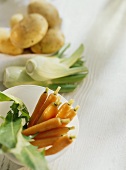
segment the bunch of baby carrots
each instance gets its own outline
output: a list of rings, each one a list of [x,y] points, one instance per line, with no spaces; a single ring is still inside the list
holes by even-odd
[[[45,155],[51,155],[57,153],[62,150],[74,141],[75,136],[71,136],[67,134],[69,131],[75,128],[74,126],[70,127],[67,126],[70,121],[76,116],[79,106],[77,105],[74,109],[72,106],[74,100],[69,100],[69,101],[62,104],[60,100],[60,95],[58,95],[58,93],[60,89],[60,87],[58,87],[55,91],[50,94],[48,94],[49,88],[45,88],[45,90],[41,95],[31,116],[28,125],[26,129],[22,131],[22,135],[28,136],[32,135],[34,136],[31,142],[31,144],[38,147],[38,149],[44,148],[45,150]]]

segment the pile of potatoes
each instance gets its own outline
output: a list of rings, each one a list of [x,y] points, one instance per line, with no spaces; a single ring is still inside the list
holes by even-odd
[[[45,0],[32,0],[27,7],[27,15],[20,14],[16,14],[11,17],[10,22],[10,29],[2,28],[0,28],[0,52],[3,53],[13,55],[17,55],[25,53],[27,50],[32,53],[41,54],[49,54],[57,52],[64,44],[65,43],[65,39],[64,35],[61,30],[61,25],[62,21],[59,15],[59,13],[57,9],[51,4]]]

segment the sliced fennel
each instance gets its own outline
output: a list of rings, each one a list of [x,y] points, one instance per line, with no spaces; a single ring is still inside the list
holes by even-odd
[[[88,74],[88,70],[85,66],[85,62],[82,60],[82,56],[84,48],[83,45],[79,45],[81,46],[69,57],[64,57],[65,48],[66,49],[71,45],[68,44],[63,50],[59,51],[60,52],[55,55],[50,57],[45,57],[41,55],[39,56],[37,55],[32,58],[27,60],[25,65],[23,67],[19,66],[14,66],[6,67],[5,72],[4,70],[3,82],[4,86],[8,88],[11,87],[18,85],[29,84],[43,86],[48,87],[53,90],[55,90],[58,86],[62,86],[60,92],[70,92],[74,90],[77,86],[78,82],[82,81],[86,76]]]
[[[84,49],[83,45],[80,45],[80,46],[70,57],[65,59],[66,60],[61,60],[58,58],[49,58],[45,57],[42,58],[41,56],[35,57],[31,59],[27,60],[26,65],[26,71],[28,75],[32,78],[37,81],[46,81],[50,79],[54,79],[70,75],[75,74],[80,72],[84,72],[87,73],[88,71],[86,67],[85,66],[73,68],[69,68],[82,56]]]
[[[32,84],[32,81],[35,81],[29,76],[28,76],[25,70],[25,67],[17,66],[9,66],[11,67],[7,67],[4,72],[3,81],[4,86],[8,88],[18,85],[25,84]]]
[[[70,43],[69,44],[65,44],[59,51],[58,50],[57,57],[60,58],[65,54],[63,53],[70,47]]]
[[[28,60],[26,64],[26,71],[28,75],[32,78],[37,81],[46,81],[52,79],[58,78],[66,76],[77,73],[82,72],[83,72],[87,73],[87,69],[86,67],[82,67],[70,68],[65,65],[66,64],[58,63],[53,63],[50,61],[41,62],[41,57],[35,57],[35,58]]]
[[[73,91],[77,86],[78,85],[74,83],[77,83],[81,81],[85,78],[87,74],[83,73],[76,74],[59,78],[46,81],[37,81],[33,80],[27,73],[26,74],[25,67],[21,67],[11,66],[12,67],[7,67],[4,73],[4,78],[3,82],[4,86],[8,88],[18,85],[22,85],[26,84],[37,85],[41,86],[48,87],[53,90],[55,90],[59,85],[61,88],[60,92],[64,92],[64,93]]]
[[[62,63],[68,66],[69,67],[70,67],[79,59],[80,59],[84,51],[84,47],[82,43],[77,50],[68,58],[63,60],[61,60],[61,64]]]
[[[58,61],[51,58],[44,57],[38,56],[36,57],[35,57],[31,59],[29,59],[26,63],[26,71],[28,75],[32,78],[37,81],[43,81],[51,79],[60,77],[60,76],[62,77],[64,70],[66,70],[69,68],[64,65],[65,64],[60,63],[59,59],[57,58],[55,58],[59,60]]]

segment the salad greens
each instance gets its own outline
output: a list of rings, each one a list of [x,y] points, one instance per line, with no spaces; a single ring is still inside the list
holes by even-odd
[[[0,118],[2,118],[3,123],[1,123],[0,128],[0,153],[10,153],[14,155],[22,164],[30,168],[32,169],[30,170],[48,170],[48,168],[46,160],[44,156],[44,152],[38,152],[37,148],[30,144],[29,139],[30,141],[30,138],[23,136],[21,132],[27,122],[29,119],[29,113],[26,106],[25,105],[21,100],[13,96],[4,94],[5,93],[0,92],[0,102],[9,101],[11,101],[11,104],[10,109],[7,114],[5,118],[2,116],[0,116]],[[25,124],[23,122],[25,118]],[[6,137],[9,136],[9,138]]]
[[[83,51],[84,53],[84,47],[82,43],[69,57],[64,56],[65,51],[70,47],[70,43],[69,45],[64,46],[58,53],[53,56],[47,57],[45,57],[41,55],[36,55],[30,59],[27,60],[25,66],[14,66],[6,67],[4,74],[3,84],[8,88],[13,86],[20,85],[28,84],[37,85],[41,86],[48,87],[53,90],[58,86],[62,86],[60,93],[61,92],[70,92],[74,90],[77,87],[78,83],[84,79],[88,73],[88,69],[85,65],[85,63],[82,59]]]

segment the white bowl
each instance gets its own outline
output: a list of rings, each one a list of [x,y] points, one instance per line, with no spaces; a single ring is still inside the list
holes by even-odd
[[[34,108],[37,103],[38,100],[40,96],[45,90],[45,88],[40,86],[30,85],[19,85],[21,86],[16,86],[8,89],[4,91],[2,91],[6,94],[10,94],[15,96],[16,97],[20,98],[25,104],[28,109],[29,113],[32,113]],[[77,136],[78,135],[79,127],[79,123],[78,118],[76,115],[75,118],[67,125],[70,126],[75,126],[75,129],[70,131],[69,134]],[[46,156],[47,161],[50,162],[56,160],[58,158],[63,155],[63,153],[67,151],[69,147],[66,148],[58,153],[50,156]],[[10,105],[10,103],[8,102],[1,102],[0,105],[0,109],[2,112],[1,116],[5,116],[9,109]],[[6,154],[7,157],[12,161],[17,164],[22,165],[12,154]],[[68,101],[65,98],[60,95],[61,97],[61,102],[63,103]],[[53,92],[52,90],[49,90],[49,94]],[[71,146],[74,142],[70,145]]]

